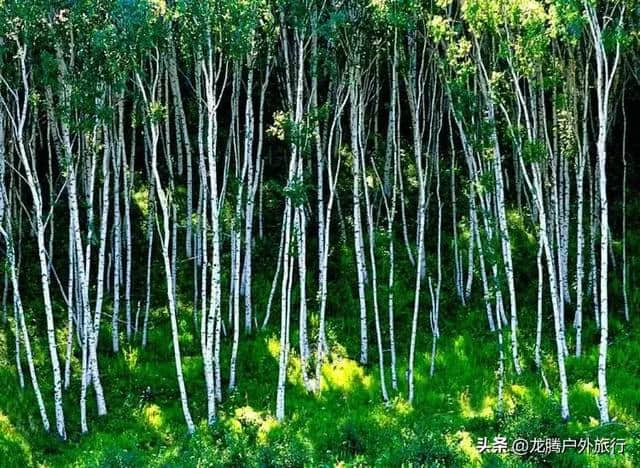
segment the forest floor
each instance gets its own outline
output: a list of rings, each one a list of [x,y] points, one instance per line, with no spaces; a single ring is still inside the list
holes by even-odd
[[[42,431],[31,387],[19,390],[14,366],[9,363],[10,333],[7,327],[0,332],[0,466],[25,466],[132,467],[143,466],[330,466],[423,464],[445,466],[637,466],[640,462],[640,392],[637,385],[640,372],[640,330],[613,319],[608,374],[610,404],[615,423],[600,428],[596,403],[597,335],[587,327],[585,343],[586,355],[579,359],[568,357],[571,418],[566,424],[561,421],[552,352],[545,355],[546,376],[552,391],[548,395],[531,359],[533,344],[524,339],[520,348],[526,364],[520,377],[507,368],[504,414],[496,415],[496,337],[473,324],[482,319],[479,312],[469,312],[464,330],[443,328],[438,345],[435,376],[429,377],[430,351],[418,353],[416,363],[416,397],[412,408],[397,391],[389,406],[381,403],[378,366],[364,367],[346,357],[348,348],[334,343],[330,362],[324,366],[325,385],[318,395],[305,393],[294,353],[286,395],[287,420],[281,425],[274,420],[278,341],[274,330],[267,330],[242,342],[238,389],[219,407],[219,422],[214,428],[206,428],[206,409],[202,364],[185,309],[181,313],[184,370],[193,414],[201,422],[194,436],[187,436],[178,397],[173,359],[167,327],[154,327],[146,351],[131,348],[116,356],[102,355],[101,369],[110,415],[101,419],[91,413],[89,435],[79,434],[78,385],[76,381],[66,396],[66,411],[70,440],[64,443]],[[579,453],[578,448],[559,453],[519,455],[478,452],[478,438],[487,437],[490,446],[495,436],[506,437],[509,445],[517,438],[583,439],[616,438],[625,439],[624,454]],[[406,395],[405,367],[401,360],[398,373],[400,393]],[[45,365],[40,364],[44,392],[50,392]],[[430,337],[425,333],[418,349],[430,349]],[[45,349],[38,345],[35,354],[44,362]],[[342,336],[340,327],[333,326],[331,336]],[[153,319],[157,324],[161,319],[159,309]],[[545,340],[549,352],[553,342]],[[398,353],[406,354],[402,343]]]
[[[567,423],[560,420],[560,398],[550,305],[546,303],[543,324],[543,367],[550,393],[534,363],[536,308],[535,240],[515,218],[510,220],[518,278],[521,375],[515,375],[510,357],[508,332],[504,335],[506,360],[503,414],[497,414],[498,350],[496,335],[488,331],[482,298],[463,308],[449,289],[443,291],[434,376],[429,376],[432,343],[426,306],[420,313],[415,369],[415,401],[408,405],[406,372],[410,327],[412,295],[410,270],[398,271],[396,298],[396,331],[398,362],[398,390],[391,389],[388,352],[385,348],[385,375],[391,403],[383,404],[374,333],[370,336],[369,365],[364,367],[351,358],[359,354],[359,326],[356,300],[346,281],[335,280],[330,287],[327,329],[331,356],[323,368],[324,380],[320,393],[307,393],[302,385],[295,328],[292,324],[292,350],[286,393],[286,420],[280,424],[274,419],[278,363],[278,311],[265,330],[240,338],[236,392],[227,393],[229,346],[223,346],[221,358],[225,401],[218,407],[218,423],[211,428],[206,425],[206,396],[201,354],[190,305],[185,298],[179,304],[180,341],[190,408],[198,427],[193,437],[187,434],[179,399],[167,312],[162,306],[152,311],[147,349],[126,345],[118,355],[112,354],[110,331],[106,320],[100,335],[100,368],[109,414],[103,418],[97,417],[93,394],[89,391],[89,435],[81,435],[79,421],[80,363],[74,356],[72,385],[65,395],[65,411],[69,441],[63,442],[43,431],[25,364],[25,389],[20,389],[16,372],[12,320],[0,328],[0,467],[66,467],[345,466],[640,466],[640,326],[633,310],[630,324],[623,320],[618,269],[611,274],[608,370],[607,375],[612,423],[600,427],[596,402],[599,333],[586,306],[583,335],[583,356],[576,359],[572,306],[567,313],[569,403],[571,415]],[[43,339],[36,339],[38,302],[26,307],[33,322],[29,325],[43,394],[52,394],[48,349]],[[529,454],[493,453],[495,437],[506,437],[508,450],[518,438],[529,441]],[[602,441],[624,440],[624,453],[602,454]],[[334,267],[348,277],[351,262],[349,253],[341,252]],[[628,233],[630,252],[640,250],[640,229]],[[270,278],[257,276],[254,286],[257,291],[269,291]],[[630,285],[630,302],[640,304],[640,289]],[[559,453],[557,443],[570,445],[573,439],[578,447]],[[264,310],[265,294],[256,294],[256,309]],[[58,328],[59,349],[64,349],[65,329]],[[628,257],[633,272],[637,269],[640,258]],[[479,443],[486,437],[490,449],[481,453]],[[52,398],[45,399],[49,416],[53,417]],[[579,450],[588,438],[589,450]],[[534,450],[533,439],[543,440]],[[613,243],[617,254],[621,245]]]

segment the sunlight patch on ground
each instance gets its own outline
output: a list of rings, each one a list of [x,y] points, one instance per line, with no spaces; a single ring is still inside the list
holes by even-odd
[[[241,408],[237,408],[234,412],[234,417],[226,420],[225,424],[231,431],[237,435],[243,434],[246,428],[252,428],[257,431],[257,439],[259,443],[264,444],[268,442],[269,433],[275,428],[279,426],[278,420],[260,411],[256,411],[253,407],[247,405]]]
[[[403,398],[397,397],[399,398],[394,398],[393,403],[393,409],[398,415],[405,416],[409,414],[413,411],[413,407],[408,401]]]
[[[513,384],[509,386],[509,390],[511,394],[519,400],[528,399],[529,399],[530,394],[530,390],[526,387],[521,385],[515,384]]]
[[[593,383],[594,382],[589,382],[587,383],[583,382],[578,385],[578,387],[581,391],[590,395],[595,398],[597,398],[599,394],[599,390],[598,389]]]
[[[447,436],[448,442],[453,445],[453,444],[457,444],[460,449],[468,458],[470,463],[475,465],[479,465],[482,460],[481,456],[476,447],[476,445],[472,436],[469,432],[465,431],[458,431],[452,436]]]
[[[129,371],[134,372],[137,367],[139,356],[139,348],[134,348],[129,346],[123,350],[126,364]]]
[[[272,357],[277,359],[279,358],[280,346],[280,341],[274,337],[271,337],[267,339],[267,348],[269,353]]]
[[[10,436],[14,436],[18,435],[14,427],[10,422],[9,418],[2,412],[0,410],[0,427],[2,430],[0,431],[3,435]]]
[[[361,386],[367,390],[371,388],[372,382],[372,376],[366,375],[363,369],[357,362],[350,359],[339,358],[334,362],[330,364],[328,363],[323,365],[323,389],[326,388],[340,389],[346,392],[352,392],[357,386]]]
[[[238,419],[234,418],[229,418],[224,420],[224,425],[232,434],[237,435],[235,436],[240,435],[244,432],[242,424]]]
[[[493,418],[494,412],[493,408],[496,402],[496,398],[488,396],[485,396],[479,409],[474,409],[471,404],[468,393],[462,392],[460,395],[458,400],[462,416],[468,419],[479,418],[489,419]]]
[[[164,415],[160,407],[154,404],[149,404],[144,407],[143,412],[143,418],[146,424],[152,428],[156,430],[160,430],[164,426],[165,422]]]
[[[32,465],[31,448],[27,442],[11,423],[8,417],[0,410],[0,462],[4,461],[15,462],[14,466],[23,465]]]
[[[267,443],[269,434],[273,429],[279,426],[278,422],[274,417],[268,416],[261,424],[258,430],[257,438],[260,443],[265,444]]]
[[[259,412],[255,411],[251,406],[245,406],[236,409],[234,413],[236,419],[237,419],[246,425],[260,425],[263,421],[263,419]]]
[[[289,354],[289,359],[287,371],[287,381],[293,385],[304,385],[302,374],[302,370],[301,361],[299,357],[295,355],[293,349]]]

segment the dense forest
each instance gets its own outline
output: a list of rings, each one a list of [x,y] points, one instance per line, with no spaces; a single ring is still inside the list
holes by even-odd
[[[640,185],[640,1],[629,0],[0,0],[0,466],[632,466],[640,464],[640,288]]]

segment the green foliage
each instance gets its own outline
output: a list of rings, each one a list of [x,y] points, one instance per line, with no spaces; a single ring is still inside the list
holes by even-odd
[[[407,358],[416,268],[407,260],[399,229],[374,231],[381,311],[386,325],[388,246],[394,240],[396,251],[394,301],[399,382],[389,404],[381,404],[377,364],[363,366],[350,358],[359,352],[358,300],[354,286],[355,254],[351,239],[338,238],[337,220],[330,234],[327,340],[329,351],[320,392],[311,394],[302,387],[299,356],[293,351],[287,379],[287,420],[279,424],[273,417],[278,348],[276,312],[268,328],[240,338],[237,392],[226,394],[230,350],[225,336],[221,355],[224,395],[214,427],[207,426],[198,318],[191,301],[196,280],[188,260],[178,258],[178,325],[185,377],[198,431],[187,438],[175,380],[175,364],[164,303],[163,268],[156,257],[151,265],[152,305],[148,347],[129,342],[118,356],[111,353],[108,319],[100,332],[100,363],[109,405],[109,417],[99,420],[90,406],[91,434],[79,434],[80,361],[73,356],[71,388],[63,394],[70,439],[64,443],[41,431],[31,387],[16,388],[13,319],[0,329],[0,465],[95,467],[146,466],[423,466],[624,465],[640,464],[640,397],[637,390],[639,325],[620,322],[620,276],[611,279],[611,346],[609,376],[613,425],[597,428],[595,403],[598,331],[590,321],[584,324],[585,358],[568,360],[572,417],[568,424],[558,423],[558,390],[548,303],[544,304],[543,368],[552,388],[548,395],[532,362],[533,336],[520,336],[525,371],[517,377],[507,359],[504,413],[496,417],[496,336],[485,329],[484,297],[475,292],[467,307],[459,306],[449,279],[454,276],[452,262],[444,261],[441,336],[435,358],[436,374],[429,377],[430,347],[425,341],[425,308],[420,309],[416,367],[416,399],[412,407],[405,401]],[[579,58],[556,52],[582,43],[585,32],[584,5],[579,1],[495,0],[437,1],[387,0],[330,2],[286,0],[175,0],[28,1],[0,0],[0,92],[4,97],[14,86],[21,97],[20,58],[28,58],[31,89],[25,93],[34,140],[44,139],[45,109],[71,128],[73,149],[62,158],[61,178],[52,182],[64,210],[64,180],[71,163],[87,168],[75,155],[99,156],[105,147],[93,130],[115,120],[119,95],[129,97],[133,73],[145,74],[151,56],[171,63],[175,44],[179,65],[210,57],[222,81],[233,67],[239,71],[274,58],[274,75],[282,78],[284,63],[274,44],[301,38],[306,51],[314,39],[329,45],[305,63],[304,93],[310,93],[309,77],[340,86],[346,64],[374,68],[384,77],[390,68],[383,55],[396,47],[399,62],[401,123],[408,121],[406,94],[411,82],[412,47],[423,40],[421,73],[436,73],[423,91],[420,116],[427,119],[433,88],[446,101],[480,164],[476,180],[458,176],[466,192],[492,197],[495,190],[495,137],[521,151],[525,164],[543,163],[549,152],[545,141],[525,136],[521,103],[514,96],[515,85],[552,106],[558,124],[551,129],[563,157],[574,158],[577,151],[573,125],[577,118],[564,83],[568,66]],[[307,172],[318,127],[326,138],[334,96],[295,117],[268,89],[266,115],[275,109],[264,157],[283,173],[268,173],[263,186],[266,236],[254,241],[253,305],[258,321],[262,320],[273,277],[282,198],[305,210],[312,198],[312,172]],[[611,460],[571,454],[568,461],[552,456],[479,455],[474,443],[480,437],[575,437],[596,433],[629,439],[628,452]],[[522,329],[534,329],[536,229],[525,210],[507,212],[514,258]],[[30,282],[38,277],[33,244],[25,228],[21,263],[28,331],[49,414],[52,385],[41,298]],[[501,237],[492,211],[479,211],[494,235],[481,234],[487,265],[500,267],[490,280],[488,300],[505,291]],[[351,235],[350,197],[353,154],[348,145],[347,126],[340,119],[342,141],[336,138],[343,166],[337,189],[342,204],[339,221]],[[127,101],[132,120],[125,139],[136,129],[140,148],[145,146],[142,115],[153,124],[168,122],[177,128],[169,101],[154,100],[143,110]],[[627,22],[605,30],[605,51],[611,53],[619,43],[633,64],[640,34],[628,26],[640,16],[637,5]],[[241,180],[230,177],[220,216],[223,265],[228,265],[227,233],[242,222],[235,210]],[[416,206],[417,165],[404,128],[399,142],[406,207],[409,213]],[[134,228],[141,234],[154,207],[145,181],[132,188]],[[145,238],[134,236],[134,291],[142,291]],[[67,306],[60,298],[53,304],[59,350],[65,346]],[[176,178],[181,247],[186,223],[198,224],[198,214],[186,220],[183,179]],[[53,220],[46,233],[54,235],[53,264],[66,257],[65,234]],[[365,177],[377,216],[381,213],[378,180],[369,168]],[[426,262],[429,273],[435,271],[434,223],[430,217]],[[293,151],[301,158],[305,170],[288,181],[286,168]],[[82,219],[83,241],[97,247],[97,224]],[[318,337],[317,299],[309,301],[311,337]],[[187,104],[187,133],[193,132],[198,105]],[[460,221],[463,252],[469,245],[469,222]],[[628,260],[633,284],[640,266],[636,255]],[[632,311],[640,305],[640,288],[630,288]],[[629,233],[629,251],[638,251],[638,229]],[[186,97],[194,93],[190,75],[180,85]],[[429,148],[429,163],[439,156],[441,141]],[[371,79],[361,89],[370,99],[377,84]],[[315,291],[314,265],[308,269],[308,291]],[[238,92],[241,103],[253,92],[242,83]],[[229,271],[221,277],[223,291],[229,290]],[[225,315],[230,306],[225,292],[220,305]],[[299,304],[300,291],[294,281],[293,304]],[[219,115],[229,106],[222,92]],[[452,241],[445,233],[443,245],[451,251]],[[410,238],[415,232],[414,220],[409,216]],[[292,330],[292,346],[297,346],[298,331]],[[308,255],[317,248],[311,235]],[[518,157],[503,148],[503,158]],[[112,314],[107,297],[104,316]],[[47,170],[38,161],[38,177]],[[428,303],[428,292],[422,291],[422,304]],[[490,104],[498,115],[489,120]],[[363,154],[371,156],[370,139]],[[383,335],[385,360],[389,344]],[[83,197],[81,210],[91,208]],[[505,352],[510,337],[505,327]]]
[[[35,420],[30,426],[33,396],[27,389],[18,400],[3,398],[15,379],[4,366],[0,374],[0,412],[13,415],[11,421],[0,415],[0,452],[5,460],[26,465],[89,467],[116,466],[286,466],[333,465],[339,463],[384,466],[392,465],[467,466],[482,462],[514,466],[560,463],[559,456],[498,457],[490,454],[480,455],[475,448],[476,438],[500,435],[515,438],[595,436],[589,419],[597,414],[592,398],[596,346],[591,346],[585,360],[570,365],[571,375],[585,374],[590,382],[571,381],[572,420],[566,426],[557,419],[557,390],[550,397],[541,392],[539,378],[533,369],[519,378],[508,377],[506,410],[502,419],[494,419],[495,389],[491,366],[495,359],[494,335],[478,330],[477,322],[483,319],[483,307],[469,309],[467,319],[455,326],[445,316],[435,377],[428,378],[429,355],[419,352],[417,362],[417,400],[412,409],[402,398],[404,381],[401,377],[401,392],[388,407],[378,402],[377,367],[365,369],[347,358],[339,346],[358,319],[354,316],[341,319],[341,311],[352,310],[344,294],[353,294],[336,283],[331,285],[330,330],[332,358],[325,371],[328,386],[317,396],[307,394],[290,373],[288,396],[289,419],[280,425],[271,416],[278,355],[269,353],[268,334],[261,334],[241,344],[239,392],[221,405],[218,423],[210,429],[203,420],[192,437],[185,437],[175,381],[172,352],[161,345],[169,339],[167,327],[152,327],[147,351],[110,358],[103,357],[101,369],[110,383],[107,396],[112,403],[108,419],[92,427],[91,434],[82,438],[71,428],[71,442],[62,446],[43,433]],[[638,408],[633,376],[638,370],[634,356],[637,332],[634,328],[633,335],[613,348],[611,359],[619,364],[611,370],[611,398],[622,425],[599,434],[626,438],[629,444],[625,455],[614,460],[615,466],[637,461]],[[185,373],[191,389],[204,386],[200,360],[194,360],[200,346],[191,340],[192,321],[187,308],[180,308],[181,338],[185,346]],[[599,458],[568,454],[573,464],[583,466],[597,463]],[[194,391],[192,398],[194,414],[205,415],[204,400]],[[66,407],[70,421],[77,417],[75,401],[70,395]],[[399,320],[404,314],[402,286],[397,292]],[[405,357],[400,354],[399,375],[406,369]],[[398,330],[400,343],[406,343],[406,331]],[[595,334],[587,332],[586,341],[595,344]],[[552,349],[551,337],[543,343],[543,349]],[[152,389],[151,401],[143,396],[147,387]],[[0,339],[1,355],[6,355],[6,343]],[[154,312],[150,320],[156,323],[163,317]],[[75,380],[69,395],[79,389]],[[348,249],[338,257],[352,256]],[[550,382],[554,375],[548,367]],[[228,363],[226,351],[222,363]]]
[[[154,101],[149,104],[149,108],[147,114],[149,118],[152,123],[157,124],[165,120],[167,116],[167,109],[165,105],[158,101]]]
[[[323,369],[325,384],[318,396],[304,391],[294,362],[290,368],[287,395],[288,419],[278,424],[273,418],[278,343],[273,338],[273,327],[240,342],[238,390],[220,405],[217,424],[210,428],[203,419],[207,409],[203,394],[194,390],[205,386],[191,309],[179,302],[179,322],[185,375],[198,428],[193,437],[186,437],[175,381],[175,372],[165,309],[153,309],[147,350],[132,347],[116,357],[101,349],[101,366],[111,412],[107,418],[92,425],[90,435],[80,437],[77,427],[70,426],[70,442],[62,443],[43,432],[33,413],[34,395],[28,388],[15,395],[15,375],[9,364],[11,336],[6,328],[0,330],[0,458],[25,465],[88,467],[111,466],[331,466],[336,464],[376,466],[402,465],[453,466],[493,465],[500,466],[531,466],[565,464],[576,466],[621,466],[638,464],[639,409],[635,380],[638,370],[638,325],[620,326],[618,317],[612,316],[613,343],[610,352],[610,399],[617,423],[598,430],[594,399],[598,333],[592,326],[585,327],[585,357],[569,360],[571,420],[566,425],[557,417],[559,401],[551,335],[543,338],[543,364],[553,392],[546,395],[532,361],[533,336],[521,335],[521,347],[525,363],[523,375],[517,377],[508,366],[503,417],[496,418],[495,336],[477,325],[486,321],[480,296],[464,309],[443,292],[441,333],[434,377],[428,377],[429,344],[420,344],[416,358],[416,400],[412,408],[404,399],[408,329],[397,327],[399,389],[388,406],[380,403],[377,366],[363,367],[348,357],[359,353],[357,303],[352,286],[339,278],[355,275],[352,244],[338,244],[330,257],[330,268],[341,271],[341,277],[330,282],[328,311],[329,361]],[[478,438],[499,436],[515,438],[621,437],[628,441],[625,453],[612,459],[571,453],[562,456],[534,454],[522,458],[514,455],[479,454],[475,446]],[[528,235],[531,228],[515,211],[508,214],[511,236],[519,279],[535,273],[535,238]],[[409,318],[412,302],[411,265],[398,254],[396,268],[396,319],[401,323]],[[73,360],[73,385],[64,398],[68,421],[78,420],[79,361]],[[256,267],[256,300],[263,306],[270,287],[271,275]],[[518,293],[524,305],[536,297],[535,282],[521,281]],[[42,336],[34,340],[36,362],[45,363],[48,355]],[[519,318],[523,327],[530,327],[535,317],[534,308],[522,306]],[[222,375],[228,375],[228,348],[222,347]],[[42,364],[42,382],[47,389],[52,376]],[[101,343],[109,347],[108,325],[104,327]],[[380,237],[375,248],[384,250],[386,242]],[[154,295],[162,296],[161,288],[154,285]],[[631,235],[630,242],[637,246],[637,235]],[[452,267],[445,264],[445,278]],[[257,256],[256,262],[271,263]],[[34,323],[29,329],[36,338]]]
[[[12,464],[28,467],[33,465],[33,461],[30,447],[25,439],[16,429],[11,423],[7,416],[0,411],[0,460],[11,461]]]
[[[542,162],[546,155],[546,146],[542,141],[538,140],[530,141],[528,140],[524,142],[522,152],[523,160],[527,163],[537,163]]]

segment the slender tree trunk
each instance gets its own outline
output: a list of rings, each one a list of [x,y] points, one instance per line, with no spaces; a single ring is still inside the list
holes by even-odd
[[[171,240],[170,225],[171,211],[170,213],[171,194],[166,193],[162,186],[157,164],[157,154],[159,135],[159,124],[155,116],[151,116],[151,121],[148,126],[150,133],[147,143],[150,147],[151,157],[150,170],[156,185],[157,196],[160,207],[162,225],[158,227],[166,281],[168,306],[172,335],[172,340],[178,385],[180,393],[180,399],[188,433],[192,434],[195,430],[188,404],[188,399],[182,371],[182,362],[179,341],[179,335],[177,319],[175,283],[172,274],[172,267],[169,252],[169,244]],[[136,74],[137,83],[146,105],[150,106],[156,99],[158,80],[161,74],[160,70],[160,60],[156,49],[156,56],[149,59],[153,70],[152,75],[153,82],[150,88],[150,94],[148,98],[140,76]]]

